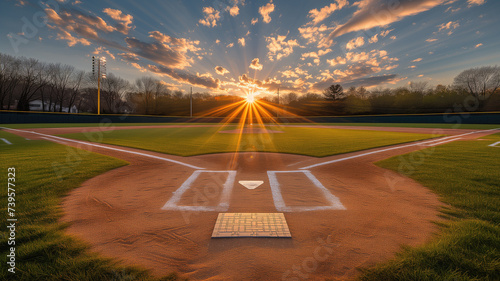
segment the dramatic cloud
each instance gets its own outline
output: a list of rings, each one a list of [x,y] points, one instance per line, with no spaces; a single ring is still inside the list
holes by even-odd
[[[239,8],[236,4],[235,6],[231,7],[228,6],[226,9],[230,14],[230,15],[234,17],[238,15],[239,13]]]
[[[117,22],[115,29],[124,34],[128,34],[131,28],[132,28],[131,25],[133,20],[133,16],[131,15],[125,14],[121,11],[116,9],[107,8],[102,11],[105,13]]]
[[[155,40],[149,43],[144,42],[135,38],[125,38],[128,48],[137,55],[162,65],[163,66],[176,69],[182,69],[192,64],[193,60],[186,55],[188,51],[196,55],[196,52],[200,49],[195,45],[199,45],[199,41],[192,41],[182,38],[176,38],[166,35],[165,35],[158,31],[151,31],[149,36]]]
[[[259,58],[254,58],[251,62],[250,66],[249,67],[256,70],[261,70],[263,69],[263,65],[259,63]]]
[[[448,35],[451,35],[454,29],[458,28],[459,26],[459,25],[458,21],[450,21],[447,23],[445,23],[438,25],[439,29],[438,31],[449,30],[448,33]]]
[[[331,79],[326,79],[320,82],[315,83],[312,85],[312,89],[319,92],[322,91],[331,85],[340,82],[344,88],[357,87],[371,87],[383,84],[389,83],[393,84],[405,78],[400,78],[398,79],[396,74],[390,74],[388,75],[383,75],[364,78],[360,78],[349,80],[342,80],[342,81]]]
[[[477,5],[481,5],[485,3],[487,1],[483,0],[467,0],[468,4],[468,8],[469,7]]]
[[[332,3],[328,6],[326,6],[320,9],[320,10],[316,9],[310,10],[308,16],[309,18],[313,18],[309,24],[311,24],[315,25],[327,18],[334,12],[341,9],[345,6],[349,4],[347,0],[336,0],[336,3]]]
[[[122,61],[123,60],[130,62],[136,62],[140,60],[138,56],[136,54],[132,53],[119,53],[118,55],[122,57]]]
[[[279,60],[284,57],[286,57],[293,53],[293,47],[300,46],[297,40],[286,40],[287,34],[282,36],[278,35],[276,38],[272,37],[266,37],[266,42],[268,42],[267,48],[269,49],[268,56],[269,60],[274,61],[275,57],[278,61]]]
[[[408,16],[414,15],[428,10],[443,3],[445,0],[400,0],[396,2],[391,0],[360,0],[357,5],[358,9],[346,23],[338,26],[334,31],[332,31],[323,44],[330,45],[333,43],[333,39],[344,34],[357,31],[370,29],[376,27],[382,27],[398,21]]]
[[[212,27],[217,26],[217,20],[221,19],[220,18],[220,12],[216,10],[212,7],[204,7],[203,10],[202,10],[205,15],[204,18],[199,20],[199,23],[205,26]]]
[[[330,28],[325,25],[322,25],[318,27],[316,26],[305,26],[298,28],[299,32],[303,38],[304,38],[308,40],[307,44],[309,44],[322,41],[326,35],[325,32],[330,30],[333,28]]]
[[[120,48],[118,44],[110,42],[101,38],[98,34],[98,32],[103,32],[108,33],[116,30],[115,28],[109,25],[101,18],[97,16],[83,14],[82,12],[74,10],[62,10],[58,13],[53,9],[47,8],[45,10],[49,23],[48,27],[54,29],[58,29],[57,40],[66,40],[69,46],[73,46],[79,43],[85,45],[91,45],[90,41],[101,42],[109,45],[113,45],[113,47]]]
[[[275,8],[274,4],[272,4],[272,0],[270,2],[263,6],[259,7],[259,12],[261,15],[263,19],[263,22],[268,23],[271,21],[270,13],[272,13],[273,12]]]
[[[179,71],[171,68],[162,66],[148,65],[148,70],[154,73],[161,75],[165,75],[179,82],[183,83],[187,83],[196,86],[214,90],[221,90],[221,81],[212,77],[208,75],[200,75],[198,74],[194,75],[183,71]]]
[[[104,47],[101,46],[101,47],[96,48],[92,54],[97,55],[106,54],[107,56],[108,57],[114,60],[116,58],[114,54],[113,54],[108,50]]]
[[[320,63],[320,56],[322,56],[332,51],[331,49],[328,49],[324,50],[320,50],[317,52],[313,52],[303,53],[301,59],[304,60],[307,58],[312,58],[315,60],[313,60],[316,65],[319,65]]]
[[[60,32],[58,32],[57,37],[58,40],[63,40],[67,41],[68,46],[72,47],[73,46],[79,43],[87,46],[91,44],[89,41],[84,38],[77,38],[73,36],[68,32],[63,29],[59,29]]]
[[[365,44],[364,37],[360,37],[362,36],[355,38],[351,40],[346,44],[346,48],[347,50],[351,50],[364,45]]]
[[[221,66],[216,66],[215,69],[216,73],[223,76],[224,75],[227,73],[231,73],[228,70]]]
[[[342,81],[362,78],[366,76],[375,74],[385,70],[386,71],[392,70],[399,65],[393,63],[399,60],[396,58],[390,58],[385,50],[373,50],[369,52],[350,52],[346,53],[345,57],[337,56],[337,57],[326,61],[332,66],[339,67],[337,65],[346,66],[346,69],[338,68],[331,72],[328,69],[321,72],[322,79],[321,82],[328,81]]]

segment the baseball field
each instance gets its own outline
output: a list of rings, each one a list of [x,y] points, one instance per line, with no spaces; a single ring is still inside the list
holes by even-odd
[[[2,238],[2,254],[8,267],[15,268],[17,280],[368,280],[496,280],[500,279],[500,143],[500,125],[464,125],[454,129],[445,124],[313,124],[247,126],[208,124],[3,124],[0,133],[1,168],[0,179],[8,191],[2,193],[2,212],[11,227]],[[220,214],[283,214],[283,220],[249,222],[246,226],[238,215],[224,222]],[[2,280],[7,280],[9,272],[5,270],[0,275]]]

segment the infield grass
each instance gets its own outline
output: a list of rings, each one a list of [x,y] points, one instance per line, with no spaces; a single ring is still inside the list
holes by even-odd
[[[17,218],[15,245],[7,246],[8,233],[3,228],[0,242],[2,246],[0,252],[2,264],[0,275],[0,280],[158,280],[148,275],[146,271],[131,267],[124,267],[111,260],[102,258],[88,251],[88,245],[65,234],[64,229],[68,226],[58,221],[62,215],[60,205],[62,197],[88,179],[107,171],[127,164],[128,162],[45,141],[35,140],[28,140],[0,130],[0,138],[7,138],[13,145],[0,145],[1,163],[0,182],[6,185],[0,196],[1,205],[0,210],[4,228],[7,220],[7,168],[15,167],[15,218]],[[15,247],[16,265],[15,274],[7,271],[7,256],[10,252],[10,247]],[[178,280],[173,274],[160,280]]]
[[[243,151],[275,152],[305,155],[320,157],[356,151],[437,137],[437,135],[392,132],[334,129],[285,127],[268,127],[268,129],[281,131],[284,133],[256,134],[242,134],[240,139],[240,134],[234,133],[218,133],[219,131],[234,130],[236,126],[223,127],[174,128],[153,128],[121,130],[71,134],[64,134],[60,136],[68,138],[136,148],[182,156],[190,156],[204,154]]]
[[[442,213],[447,220],[440,224],[441,232],[434,237],[429,243],[419,247],[411,248],[406,248],[394,259],[369,270],[360,278],[363,280],[500,280],[500,147],[489,147],[488,145],[500,139],[500,133],[482,138],[488,140],[464,141],[458,141],[436,147],[432,153],[430,147],[424,162],[419,164],[413,164],[413,169],[406,169],[408,176],[418,181],[439,195],[442,201],[448,204],[449,208],[443,208]],[[397,171],[401,160],[400,156],[378,162],[379,166]],[[412,158],[408,154],[401,156],[406,159]]]

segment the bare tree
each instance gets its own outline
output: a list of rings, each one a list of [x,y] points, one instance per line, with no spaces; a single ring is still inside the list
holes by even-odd
[[[325,99],[330,100],[332,101],[341,99],[344,95],[343,89],[341,85],[337,84],[333,84],[328,88],[324,90],[323,94]]]
[[[295,93],[293,92],[291,92],[289,93],[283,97],[284,101],[284,103],[289,105],[294,103],[298,101],[298,95]]]
[[[50,84],[55,98],[54,102],[58,105],[58,107],[50,110],[62,112],[63,106],[68,97],[69,88],[71,87],[72,77],[75,71],[74,67],[67,65],[55,64],[51,64],[49,67]],[[52,107],[52,100],[50,100],[50,104]]]
[[[483,66],[485,67],[472,68],[464,71],[454,78],[454,84],[457,88],[467,90],[470,94],[475,96],[478,98],[486,98],[487,93],[492,93],[496,91],[500,86],[500,67],[496,66]]]
[[[105,106],[105,112],[114,113],[118,113],[121,111],[120,108],[123,105],[125,92],[130,88],[130,83],[127,81],[111,73],[109,73],[106,78],[101,80],[102,86],[101,97],[104,102]]]
[[[20,86],[21,84],[20,92],[18,97],[18,101],[17,110],[29,111],[29,104],[33,99],[35,95],[39,90],[45,86],[46,82],[46,66],[35,59],[27,58],[29,59],[24,58],[21,62],[20,67]]]
[[[139,97],[142,103],[143,109],[145,114],[147,114],[151,113],[151,106],[153,102],[154,97],[154,93],[156,85],[156,80],[151,77],[149,77],[145,76],[145,77],[138,78],[136,81],[136,86],[138,90],[137,96]]]
[[[0,53],[0,109],[4,109],[5,101],[7,104],[6,106],[9,110],[12,102],[14,89],[18,84],[20,79],[19,72],[21,61],[13,56],[5,55]]]

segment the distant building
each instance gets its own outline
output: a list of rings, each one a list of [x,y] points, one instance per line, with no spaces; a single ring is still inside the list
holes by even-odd
[[[60,112],[60,106],[56,104],[52,103],[50,104],[47,102],[44,103],[40,100],[34,100],[29,103],[29,107],[30,111],[43,111],[56,112]],[[69,113],[78,113],[78,108],[74,105],[70,107]],[[62,107],[62,112],[68,112],[68,107]]]

